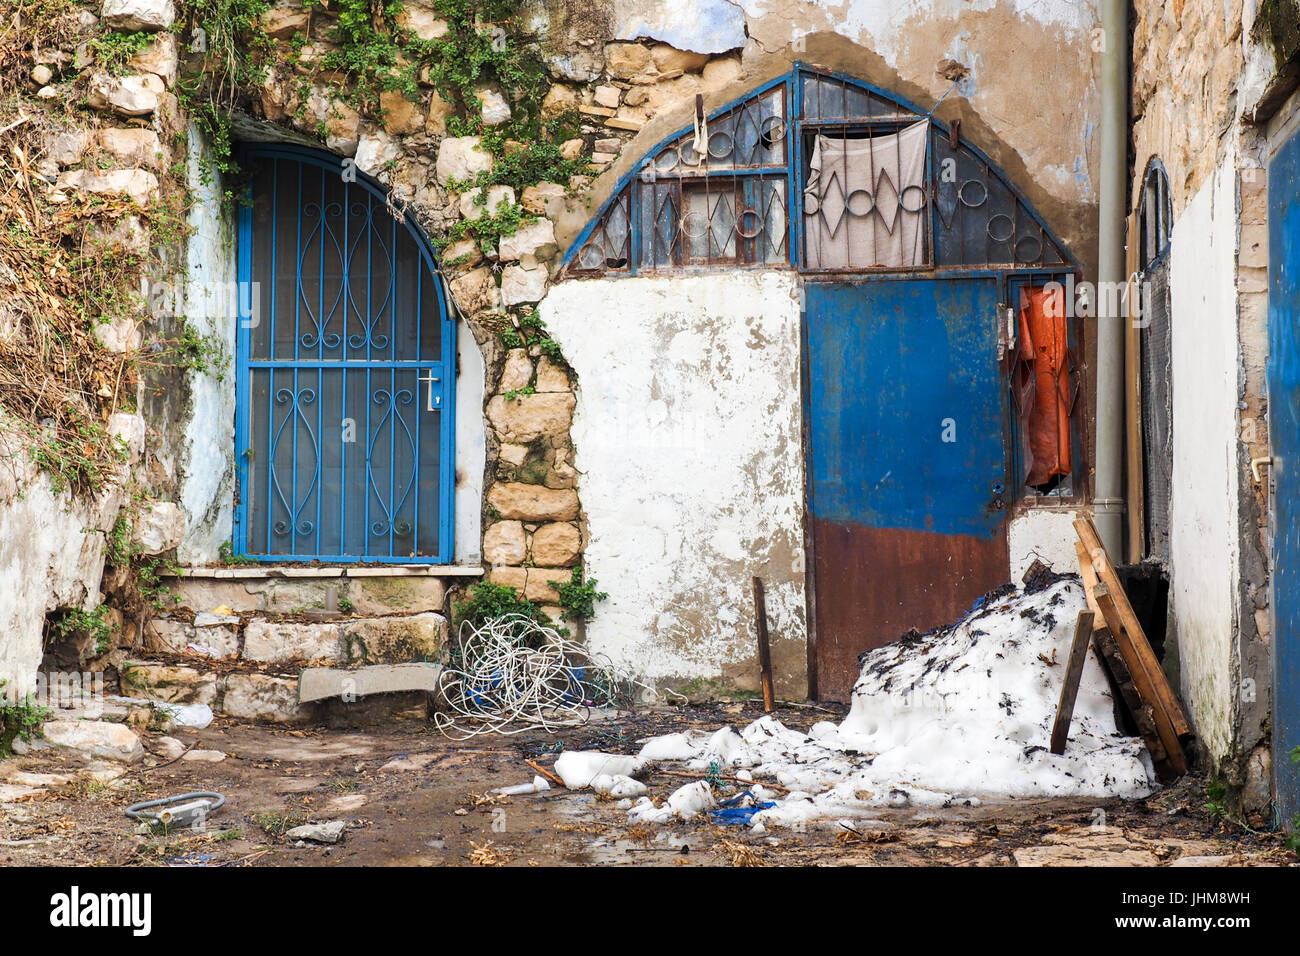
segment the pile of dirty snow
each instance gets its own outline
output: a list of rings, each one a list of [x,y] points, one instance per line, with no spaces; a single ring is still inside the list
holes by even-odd
[[[976,805],[983,798],[1064,797],[1142,797],[1151,792],[1156,777],[1142,742],[1117,731],[1109,686],[1093,650],[1088,650],[1065,755],[1051,755],[1048,745],[1078,612],[1086,605],[1078,580],[1063,578],[1035,593],[992,594],[960,623],[927,635],[915,636],[864,654],[850,712],[842,723],[818,722],[805,736],[767,715],[738,732],[728,726],[714,733],[678,733],[650,739],[632,764],[617,768],[624,775],[649,762],[681,762],[689,769],[776,782],[792,792],[783,795],[757,784],[749,789],[757,800],[777,803],[752,817],[756,825],[789,825],[811,820],[852,818],[870,807]],[[697,785],[658,808],[645,796],[628,810],[631,821],[659,822],[692,816],[713,805]]]

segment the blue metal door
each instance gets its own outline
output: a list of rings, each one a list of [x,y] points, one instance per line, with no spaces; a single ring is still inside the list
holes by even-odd
[[[1288,754],[1300,745],[1300,136],[1293,136],[1274,157],[1269,172],[1269,243],[1270,253],[1268,403],[1273,464],[1273,516],[1274,710],[1273,733],[1275,773],[1279,808],[1285,823],[1300,815],[1300,777]]]
[[[997,361],[997,282],[992,278],[875,280],[860,284],[810,283],[806,286],[805,329],[809,509],[814,581],[814,640],[809,659],[818,697],[848,701],[861,651],[894,641],[910,628],[922,630],[953,620],[980,595],[1008,579],[1009,565],[1004,527],[1006,390]]]
[[[236,540],[239,553],[265,560],[375,561],[444,563],[450,560],[453,475],[454,332],[430,250],[410,219],[390,213],[383,189],[331,157],[286,147],[250,150],[243,163],[253,171],[250,202],[240,213],[241,320],[239,333],[237,439],[240,455]]]

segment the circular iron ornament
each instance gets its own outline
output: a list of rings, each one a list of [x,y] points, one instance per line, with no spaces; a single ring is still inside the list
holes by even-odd
[[[717,159],[724,158],[731,154],[734,148],[734,137],[728,132],[721,130],[708,135],[707,150],[710,157]],[[715,140],[720,140],[725,144],[725,148],[715,146]]]
[[[413,528],[413,523],[403,517],[394,522],[394,534],[399,537],[405,537],[411,535]]]
[[[595,241],[591,241],[582,247],[578,257],[580,268],[594,270],[600,268],[602,263],[606,261],[605,251]]]
[[[812,216],[816,215],[820,212],[821,204],[818,197],[805,194],[804,199],[804,204],[803,208],[805,216]]]
[[[765,148],[770,148],[785,138],[788,128],[786,123],[781,117],[771,116],[761,121],[759,128],[759,137]]]
[[[977,208],[984,205],[988,196],[988,191],[986,185],[976,180],[967,180],[958,188],[958,199],[965,206],[969,208]],[[971,199],[967,194],[968,187],[978,187],[978,200]]]
[[[1014,254],[1017,262],[1028,263],[1037,261],[1041,256],[1043,247],[1040,239],[1036,236],[1028,235],[1017,240],[1014,246]],[[1032,249],[1032,255],[1022,250],[1026,243],[1032,244],[1027,248]]]
[[[763,232],[763,223],[760,214],[754,209],[745,208],[740,212],[733,225],[734,232],[743,239],[753,239]],[[752,220],[752,227],[743,227],[742,224],[748,218]]]
[[[286,535],[289,531],[289,525],[282,520],[280,520],[275,522],[274,526],[274,530],[277,535]]]
[[[354,216],[368,216],[370,210],[365,203],[355,202],[350,205],[350,213]],[[333,214],[337,215],[342,211],[338,203],[332,204],[335,211]]]
[[[873,194],[869,190],[857,189],[849,193],[845,202],[845,208],[850,214],[859,217],[864,217],[871,214],[875,208],[875,202]]]
[[[313,533],[314,529],[314,522],[305,519],[299,523],[297,530],[299,534],[307,535]]]
[[[376,536],[381,536],[387,533],[389,526],[386,522],[376,522],[372,524],[371,529],[372,534]]]
[[[986,228],[987,235],[995,241],[1000,242],[1010,241],[1014,233],[1014,224],[1010,218],[1003,214],[997,214],[989,219]],[[998,223],[1005,223],[1005,232],[1003,226]],[[999,224],[995,229],[995,224]]]
[[[689,166],[698,166],[701,161],[701,157],[695,150],[692,142],[688,141],[683,143],[677,147],[677,154],[682,165]]]
[[[677,166],[680,158],[678,152],[670,149],[661,153],[655,160],[653,165],[655,170],[662,173],[670,171]]]
[[[925,189],[918,185],[913,184],[904,188],[899,197],[899,204],[903,211],[910,213],[918,213],[922,211],[926,205],[927,199]],[[909,205],[907,197],[912,193],[918,198],[915,206]]]
[[[679,220],[679,232],[691,239],[696,240],[704,238],[708,234],[709,224],[708,218],[704,214],[695,212],[688,212]],[[699,223],[698,231],[691,229],[692,225]]]

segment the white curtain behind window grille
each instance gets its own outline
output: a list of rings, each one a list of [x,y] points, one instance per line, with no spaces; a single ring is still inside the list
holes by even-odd
[[[923,120],[894,134],[858,139],[817,135],[804,199],[806,264],[809,268],[826,270],[877,267],[903,268],[926,264],[923,197],[928,120]]]

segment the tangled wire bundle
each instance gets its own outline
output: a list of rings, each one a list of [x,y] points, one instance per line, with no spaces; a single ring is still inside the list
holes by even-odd
[[[439,691],[446,709],[434,712],[434,724],[446,736],[463,740],[480,733],[516,734],[531,729],[557,730],[586,722],[593,706],[630,706],[636,687],[654,693],[617,668],[606,656],[591,654],[584,646],[561,636],[557,631],[518,614],[509,614],[478,625],[463,623],[458,633],[459,648],[441,675]]]

